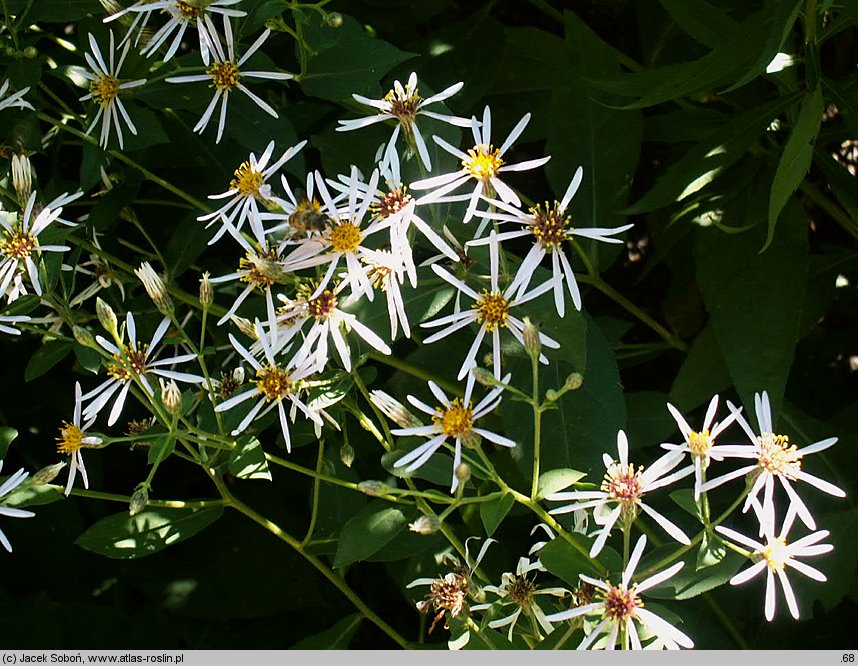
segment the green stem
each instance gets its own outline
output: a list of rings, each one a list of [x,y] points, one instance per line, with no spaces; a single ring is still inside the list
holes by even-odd
[[[537,497],[539,477],[540,473],[541,439],[541,419],[543,410],[539,400],[539,365],[538,354],[531,353],[532,373],[532,402],[534,435],[533,444],[533,465],[531,489],[531,500],[536,501]]]
[[[376,351],[372,350],[368,352],[367,357],[382,363],[419,379],[426,381],[431,380],[448,393],[461,397],[465,394],[460,386],[442,378],[434,374],[391,355],[386,355]]]
[[[301,547],[306,547],[313,535],[317,521],[320,492],[320,479],[315,475],[313,483],[313,490],[310,523],[306,534],[301,543]],[[317,459],[316,470],[319,474],[324,462],[324,439],[320,439]]]
[[[185,509],[193,508],[197,509],[217,507],[226,505],[225,501],[221,499],[213,499],[209,500],[193,500],[189,501],[181,500],[149,500],[146,507],[176,508]],[[132,498],[129,496],[111,493],[72,488],[71,493],[73,495],[87,498],[118,502],[128,504]]]

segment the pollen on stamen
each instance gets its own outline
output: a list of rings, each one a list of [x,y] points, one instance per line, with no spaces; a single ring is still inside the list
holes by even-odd
[[[249,161],[245,161],[235,170],[233,178],[230,183],[230,189],[238,191],[241,195],[248,196],[253,196],[257,195],[264,181],[262,173],[255,170]]]
[[[708,428],[704,430],[700,432],[693,431],[689,433],[688,440],[688,446],[690,451],[693,456],[702,457],[706,457],[713,444]]]
[[[766,560],[768,568],[773,571],[784,570],[787,561],[790,557],[785,539],[778,537],[768,543],[764,551],[756,554],[757,558],[761,558]]]
[[[207,74],[212,77],[212,83],[209,87],[215,87],[220,91],[228,91],[237,85],[240,75],[238,67],[234,62],[216,62],[206,70]]]
[[[334,252],[346,254],[354,251],[359,247],[361,239],[360,229],[351,222],[346,221],[338,224],[330,231],[329,238],[332,248]]]
[[[36,238],[32,234],[23,232],[20,227],[16,227],[9,231],[3,231],[3,240],[0,240],[0,253],[7,258],[21,260],[25,259],[31,255],[33,251],[37,246]]]
[[[469,174],[478,180],[485,182],[496,176],[500,167],[504,164],[504,160],[500,156],[500,149],[494,149],[491,145],[479,144],[468,150],[468,156],[462,159],[462,165]]]
[[[256,381],[257,389],[268,401],[281,400],[294,391],[294,383],[288,373],[274,366],[268,365],[257,371],[257,377]]]
[[[118,79],[111,75],[104,75],[90,82],[89,88],[93,101],[102,107],[106,107],[118,96],[120,83]]]
[[[450,437],[463,438],[470,434],[474,423],[473,412],[472,408],[470,404],[466,406],[459,397],[453,400],[448,408],[437,407],[433,419],[433,423],[440,427],[442,433]]]
[[[307,312],[313,317],[318,320],[323,320],[328,318],[335,311],[337,304],[337,297],[335,292],[330,289],[326,289],[316,297],[306,302]]]
[[[483,290],[478,301],[476,301],[472,307],[480,312],[476,320],[484,326],[487,331],[493,331],[497,329],[506,327],[509,311],[509,301],[504,298],[499,292],[490,292]]]
[[[60,436],[56,438],[57,442],[57,449],[59,454],[73,454],[82,448],[84,435],[83,431],[78,426],[64,421],[63,425],[60,429]]]
[[[192,5],[184,0],[177,0],[177,7],[183,19],[188,20],[201,17],[204,12],[204,8]]]
[[[383,99],[389,104],[389,113],[398,119],[403,126],[408,130],[413,121],[422,98],[419,96],[416,88],[412,89],[408,85],[404,88],[392,89],[387,93]]]
[[[139,350],[129,348],[122,354],[113,354],[114,363],[108,364],[107,369],[108,374],[123,382],[128,381],[132,378],[132,375],[142,375],[147,372],[147,368],[146,364],[147,356],[146,352],[147,346],[138,344]]]
[[[769,433],[763,433],[758,439],[760,450],[758,462],[760,468],[774,475],[781,475],[789,479],[795,479],[794,472],[801,470],[801,455],[795,445],[790,445],[788,436]]]
[[[370,205],[370,210],[376,220],[383,220],[405,208],[413,199],[412,195],[408,194],[406,185],[401,185],[396,189],[391,191],[382,196],[379,202],[375,202]]]
[[[239,270],[242,274],[240,280],[249,284],[252,284],[262,289],[272,286],[276,283],[280,268],[277,263],[280,258],[275,249],[270,249],[266,252],[258,253],[249,253],[243,258],[239,259]]]
[[[624,465],[616,463],[607,470],[601,485],[601,490],[609,494],[611,498],[625,505],[634,505],[643,493],[641,477],[643,470],[642,466],[635,470],[634,464]]]
[[[547,202],[538,205],[530,209],[530,229],[539,244],[548,251],[561,247],[566,239],[571,218],[560,209],[559,204],[555,201],[551,208]]]
[[[620,621],[630,618],[636,618],[636,610],[644,605],[641,599],[638,599],[634,586],[629,589],[622,589],[618,587],[610,587],[608,591],[602,593],[604,600],[604,617]]]

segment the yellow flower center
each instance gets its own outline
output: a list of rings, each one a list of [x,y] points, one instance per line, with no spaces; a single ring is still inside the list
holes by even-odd
[[[795,479],[794,472],[801,469],[801,456],[795,445],[789,445],[789,440],[787,436],[770,433],[763,433],[758,439],[760,450],[758,463],[760,468],[774,475],[781,475],[789,479]]]
[[[233,178],[230,183],[230,189],[238,191],[241,195],[248,196],[253,196],[257,195],[264,181],[262,173],[255,171],[249,161],[245,161],[235,170]]]
[[[111,75],[103,75],[90,82],[89,88],[93,101],[98,104],[103,108],[109,106],[118,95],[120,82],[117,78]]]
[[[466,407],[461,398],[456,398],[452,402],[449,408],[437,407],[433,420],[434,424],[440,426],[441,432],[450,437],[463,438],[470,434],[474,422],[472,409],[470,403]]]
[[[546,202],[530,209],[531,220],[530,225],[530,230],[542,247],[549,251],[560,247],[567,236],[567,228],[572,217],[565,216],[559,208],[559,204],[555,201],[552,207]]]
[[[491,145],[480,144],[468,150],[468,156],[462,159],[462,165],[469,174],[478,180],[485,182],[496,175],[500,167],[504,164],[504,160],[499,156],[499,149],[494,149]]]
[[[323,213],[321,204],[314,198],[312,201],[305,199],[298,203],[295,210],[288,218],[288,222],[294,230],[301,233],[310,232],[323,232],[334,224],[332,220],[325,214]]]
[[[610,498],[627,506],[633,506],[639,499],[643,492],[641,477],[643,465],[636,470],[634,464],[623,465],[619,463],[615,463],[607,470],[601,485],[601,490],[609,494]]]
[[[293,392],[294,387],[294,383],[290,378],[289,374],[274,366],[269,365],[257,371],[256,376],[257,376],[256,383],[257,389],[269,402],[273,400],[280,400]]]
[[[785,539],[778,537],[768,544],[764,551],[757,554],[767,561],[767,565],[769,569],[775,571],[784,569],[788,560],[790,559]]]
[[[182,18],[187,20],[200,17],[204,12],[204,8],[195,6],[184,0],[178,0],[177,6]]]
[[[472,307],[480,312],[476,321],[484,326],[487,331],[493,331],[500,327],[506,327],[507,325],[509,302],[498,292],[491,293],[484,289],[481,294],[480,299],[476,301]]]
[[[129,348],[125,350],[124,354],[113,354],[114,363],[107,365],[107,373],[123,382],[131,380],[132,374],[139,375],[145,374],[148,370],[146,366],[146,345],[142,345],[138,342],[139,352]]]
[[[705,458],[713,445],[708,428],[700,432],[692,431],[689,435],[688,444],[690,452],[694,456]]]
[[[610,587],[608,591],[599,593],[603,597],[604,609],[603,617],[619,621],[629,618],[635,618],[637,609],[644,606],[643,602],[637,595],[635,586],[631,586],[633,588],[625,590],[618,587]]]
[[[392,89],[387,93],[383,99],[389,103],[389,113],[396,117],[405,128],[408,130],[416,115],[417,108],[422,99],[417,93],[417,89],[411,89],[407,86],[398,90]]]
[[[341,222],[331,230],[329,238],[332,248],[335,252],[344,254],[352,252],[358,248],[361,240],[360,230],[351,222]]]
[[[60,436],[56,438],[57,442],[57,449],[60,454],[75,454],[83,445],[84,432],[76,425],[64,421],[64,425],[60,429]]]
[[[8,230],[3,232],[3,237],[0,241],[0,254],[10,259],[24,260],[30,256],[32,252],[37,246],[37,241],[35,236],[29,233],[22,232],[21,226],[17,225],[10,231]]]
[[[216,62],[211,66],[205,72],[212,77],[212,83],[210,87],[215,87],[220,91],[227,91],[237,85],[240,75],[237,64],[231,62]]]
[[[270,249],[266,252],[262,253],[249,253],[239,261],[239,272],[242,273],[240,280],[249,284],[253,284],[261,289],[271,286],[276,283],[278,275],[281,272],[280,267],[277,263],[280,259],[275,249]]]

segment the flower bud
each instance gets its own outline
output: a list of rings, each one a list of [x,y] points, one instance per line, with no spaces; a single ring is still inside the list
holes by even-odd
[[[380,481],[372,480],[363,481],[358,484],[358,488],[365,494],[372,497],[379,497],[389,493],[391,489],[388,485]]]
[[[466,463],[460,463],[455,470],[455,476],[463,486],[471,477],[471,470],[470,466]]]
[[[550,402],[554,402],[561,397],[559,393],[553,389],[548,389],[545,394],[546,399]]]
[[[383,391],[379,390],[374,390],[370,392],[370,398],[374,405],[396,424],[403,428],[410,428],[422,426],[424,424],[416,417],[401,403]]]
[[[579,373],[576,372],[569,375],[566,379],[564,386],[564,390],[576,390],[582,386],[584,380],[583,376]]]
[[[116,315],[112,308],[103,300],[97,296],[96,305],[97,316],[104,329],[114,337],[118,337],[118,333],[117,328],[118,324]]]
[[[342,15],[338,12],[330,12],[326,18],[326,22],[330,27],[335,28],[340,28],[343,24],[344,20]]]
[[[492,372],[485,368],[479,367],[474,367],[471,371],[472,374],[477,383],[487,387],[495,387],[499,385],[499,381]]]
[[[200,303],[204,309],[208,309],[212,304],[214,300],[214,295],[209,272],[204,272],[200,281],[199,295]]]
[[[253,323],[245,318],[237,316],[232,316],[231,320],[243,334],[255,340],[258,339],[257,331]]]
[[[430,535],[440,530],[441,522],[436,515],[423,515],[409,525],[410,531],[423,535]]]
[[[67,462],[61,462],[56,464],[44,467],[35,473],[31,478],[31,483],[35,485],[46,485],[51,483],[58,475],[62,469],[66,466]]]
[[[36,48],[32,46],[28,46],[22,52],[24,57],[28,59],[33,59],[39,54]]]
[[[25,206],[30,197],[32,190],[32,180],[33,170],[29,158],[25,155],[21,155],[13,154],[11,162],[11,168],[13,185],[18,197],[21,207]]]
[[[343,443],[339,451],[340,459],[345,466],[350,468],[355,460],[355,452],[352,446],[347,443]]]
[[[163,379],[159,379],[161,387],[161,400],[167,412],[174,416],[179,416],[182,411],[182,398],[181,393],[177,385],[172,378],[167,383]]]
[[[91,332],[86,328],[75,325],[72,329],[75,340],[80,344],[86,347],[97,348],[98,346]]]
[[[529,317],[524,317],[524,326],[522,336],[525,349],[532,358],[536,358],[540,355],[542,344],[540,338],[538,327],[532,323]]]
[[[148,504],[148,489],[144,484],[136,488],[131,497],[129,505],[129,514],[133,517],[145,509]]]
[[[142,282],[150,298],[161,313],[167,315],[173,313],[173,301],[167,293],[166,288],[162,279],[154,270],[148,262],[143,262],[139,268],[134,271],[137,276]]]

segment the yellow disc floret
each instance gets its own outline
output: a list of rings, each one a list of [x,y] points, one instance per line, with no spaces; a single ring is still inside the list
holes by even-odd
[[[237,85],[240,75],[237,64],[231,62],[216,62],[205,71],[212,79],[212,83],[210,87],[215,87],[220,91],[228,91]]]
[[[508,313],[510,303],[498,292],[489,292],[484,289],[479,298],[472,307],[480,312],[476,321],[484,326],[487,331],[493,331],[507,326]]]
[[[408,130],[415,117],[418,107],[422,99],[417,93],[417,89],[407,86],[390,90],[383,99],[389,104],[389,113],[398,119],[403,126]]]
[[[641,477],[643,465],[636,470],[633,464],[624,465],[620,463],[614,463],[607,470],[601,485],[601,490],[609,494],[610,498],[628,507],[633,507],[643,493],[643,488]]]
[[[109,106],[118,95],[120,82],[117,78],[111,75],[103,75],[90,82],[89,88],[93,101],[98,104],[103,108]]]
[[[258,392],[264,396],[267,401],[280,400],[292,393],[294,388],[294,384],[289,374],[275,366],[268,365],[257,370],[256,377],[256,384]]]
[[[479,144],[468,150],[468,156],[462,159],[462,165],[469,174],[478,180],[485,182],[496,176],[500,167],[504,164],[504,160],[500,156],[500,149],[494,149],[491,145]]]
[[[548,251],[559,248],[567,237],[568,233],[567,228],[570,222],[571,218],[565,215],[565,211],[560,209],[559,204],[555,201],[551,208],[547,202],[530,209],[531,220],[529,228],[539,244]]]
[[[359,247],[361,239],[360,229],[351,222],[347,221],[338,224],[332,229],[329,235],[331,246],[334,252],[345,254],[353,252]]]
[[[201,7],[196,6],[184,0],[177,0],[177,8],[182,18],[183,19],[188,20],[201,17],[205,10]]]
[[[637,597],[635,586],[629,589],[624,589],[617,587],[610,587],[608,591],[602,593],[604,606],[604,617],[610,619],[621,621],[636,617],[636,610],[644,605],[641,599]]]
[[[83,447],[84,432],[76,425],[64,421],[64,425],[60,428],[60,435],[57,439],[57,449],[60,454],[74,454]]]
[[[230,189],[238,191],[241,195],[248,196],[253,196],[257,195],[264,181],[263,174],[255,170],[249,161],[245,161],[235,170],[233,178],[230,183]]]
[[[700,432],[693,431],[688,434],[688,446],[690,451],[693,456],[705,458],[713,445],[711,437],[708,428]]]
[[[16,226],[11,230],[3,231],[3,236],[0,240],[0,254],[9,259],[23,260],[29,257],[34,249],[37,247],[37,239],[31,234],[23,231],[20,226]]]
[[[766,560],[768,568],[773,571],[783,570],[790,557],[785,539],[778,537],[768,543],[764,551],[756,555]]]
[[[473,411],[470,403],[466,406],[461,398],[455,398],[447,408],[438,407],[433,418],[433,423],[437,426],[439,426],[442,433],[450,437],[463,438],[470,434],[474,422]]]
[[[108,364],[107,369],[108,374],[118,379],[123,382],[128,381],[132,378],[132,375],[144,375],[148,370],[146,363],[147,358],[146,349],[146,345],[141,345],[139,351],[129,348],[125,350],[123,354],[114,354],[114,363]]]
[[[801,470],[801,456],[795,445],[790,445],[787,436],[770,433],[763,433],[758,439],[760,450],[758,464],[764,470],[774,475],[780,475],[790,479],[795,479],[794,472]]]

